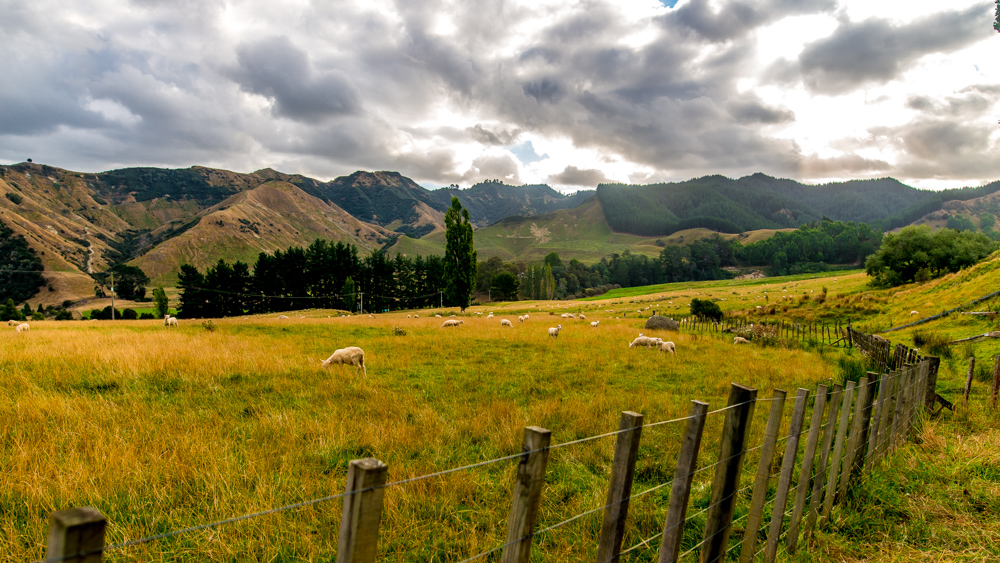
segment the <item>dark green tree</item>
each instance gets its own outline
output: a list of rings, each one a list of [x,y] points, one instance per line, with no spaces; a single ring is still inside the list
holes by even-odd
[[[21,313],[17,308],[12,298],[8,298],[5,304],[0,309],[0,321],[17,320],[15,321],[23,320],[23,317]]]
[[[494,276],[490,289],[495,300],[509,301],[513,301],[517,300],[517,296],[520,289],[520,282],[514,274],[506,271],[502,271]]]
[[[169,301],[162,287],[156,287],[153,291],[154,308],[156,312],[156,318],[163,318],[168,314],[169,308]]]
[[[690,304],[690,309],[692,316],[710,318],[720,322],[724,315],[720,307],[715,303],[709,300],[705,300],[694,298]]]
[[[345,281],[343,287],[343,301],[348,311],[353,312],[357,301],[356,289],[354,280],[349,277]]]
[[[460,307],[463,312],[470,304],[475,283],[477,266],[477,254],[474,248],[473,235],[473,228],[470,221],[468,209],[463,209],[458,197],[452,197],[451,206],[445,214],[446,238],[446,247],[444,260],[447,285],[447,295],[450,302]]]
[[[981,233],[948,229],[932,230],[928,225],[906,226],[900,232],[886,234],[879,249],[866,260],[865,267],[875,287],[887,287],[929,279],[970,266],[990,254],[997,247],[988,237]]]
[[[179,270],[177,287],[179,291],[178,316],[182,318],[204,318],[208,308],[208,301],[211,294],[205,290],[205,279],[195,266],[188,264],[183,264]]]
[[[100,289],[95,293],[99,294],[109,292],[113,273],[115,295],[125,300],[141,299],[145,297],[146,291],[146,286],[150,281],[148,277],[140,268],[123,264],[117,264],[103,272],[91,274]]]
[[[31,316],[33,312],[31,307],[29,303],[25,302],[21,312],[25,319],[31,318]]]

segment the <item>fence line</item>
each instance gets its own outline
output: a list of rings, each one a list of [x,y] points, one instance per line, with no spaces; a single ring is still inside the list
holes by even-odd
[[[807,425],[809,391],[801,388],[786,436],[777,437],[785,395],[756,399],[756,390],[732,384],[728,406],[708,412],[706,403],[692,401],[692,415],[675,419],[641,424],[641,414],[623,412],[622,427],[618,430],[557,444],[548,444],[550,434],[546,429],[527,427],[523,452],[428,474],[385,483],[388,467],[377,459],[354,460],[350,462],[345,492],[113,545],[104,545],[105,518],[95,508],[76,508],[52,513],[46,558],[38,563],[75,560],[102,561],[102,553],[335,499],[345,499],[337,562],[375,562],[383,495],[394,487],[477,467],[518,459],[516,484],[508,523],[507,539],[497,547],[464,560],[466,563],[503,550],[502,561],[527,561],[534,537],[603,511],[606,514],[600,540],[605,555],[598,555],[601,563],[615,560],[662,537],[659,562],[677,561],[701,548],[703,561],[722,561],[737,545],[743,545],[740,561],[751,560],[763,553],[765,562],[772,563],[780,546],[792,555],[800,538],[809,538],[816,527],[827,526],[833,507],[851,496],[866,475],[895,451],[918,426],[934,392],[937,357],[920,358],[911,350],[877,356],[893,367],[883,372],[870,372],[857,383],[829,386],[820,383]],[[618,442],[607,502],[539,530],[534,530],[549,451],[617,435]],[[632,476],[642,429],[687,421],[687,430],[678,457],[675,479],[632,493]],[[666,512],[663,532],[642,540],[622,551],[621,541],[630,501],[671,485],[670,509]],[[725,413],[717,461],[699,468],[697,463],[705,421],[710,415]],[[709,504],[701,511],[687,515],[693,477],[714,469]],[[748,444],[756,402],[774,402],[762,443]],[[681,554],[685,527],[704,514],[706,532]],[[753,551],[759,531],[757,513],[772,505],[770,532],[761,550]],[[768,493],[776,444],[785,442],[779,483],[773,494]],[[887,348],[870,336],[852,330],[847,331],[853,342],[868,346],[870,355]],[[733,519],[745,492],[755,490],[746,513]],[[749,462],[757,462],[756,476],[740,488],[744,473],[751,473]],[[742,533],[742,540],[729,543],[734,530]],[[800,436],[808,433],[804,451],[800,452]],[[761,453],[742,467],[750,454]]]

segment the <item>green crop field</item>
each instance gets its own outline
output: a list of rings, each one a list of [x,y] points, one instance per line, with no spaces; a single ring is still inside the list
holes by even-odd
[[[519,453],[525,425],[551,429],[554,445],[612,432],[623,409],[642,413],[650,423],[686,416],[692,399],[707,401],[713,410],[724,406],[731,381],[757,388],[762,399],[776,389],[816,388],[817,383],[839,382],[864,361],[855,351],[809,344],[733,347],[731,335],[652,332],[677,343],[676,356],[627,345],[643,328],[642,308],[657,306],[676,317],[692,297],[714,298],[730,314],[822,320],[827,312],[875,325],[908,318],[910,309],[941,308],[987,291],[997,260],[921,286],[876,292],[865,290],[863,274],[748,281],[744,285],[694,284],[596,301],[497,303],[469,309],[458,328],[442,328],[434,310],[348,317],[325,311],[207,321],[181,319],[179,330],[164,329],[161,321],[32,322],[29,334],[3,333],[0,360],[0,560],[24,561],[44,558],[50,511],[92,505],[108,516],[107,543],[112,544],[341,493],[348,460],[373,456],[387,463],[390,482]],[[831,526],[817,535],[815,546],[783,561],[988,561],[1000,555],[1000,419],[987,407],[985,372],[978,374],[969,406],[959,400],[969,353],[988,366],[999,349],[991,340],[959,347],[943,360],[938,390],[958,406],[925,423],[915,442],[905,445],[864,491],[836,511]],[[460,561],[503,544],[516,459],[386,488],[378,557],[386,561]],[[333,561],[336,555],[341,503],[334,500],[109,551],[107,561]],[[615,438],[606,437],[551,450],[538,525],[540,530],[603,506]],[[634,491],[651,491],[631,503],[624,546],[640,545],[624,561],[654,561],[660,542],[640,543],[662,531],[671,481],[682,424],[649,427],[642,436]],[[534,538],[534,561],[593,560],[602,516],[598,510]],[[908,344],[940,333],[952,337],[997,326],[990,317],[948,318],[943,324],[887,335]],[[345,345],[366,350],[367,378],[342,365],[323,371],[319,361]],[[716,461],[721,415],[709,417],[700,468]],[[711,477],[706,470],[694,483],[691,515],[708,506]],[[697,545],[705,517],[695,515],[683,549]],[[767,404],[758,405],[750,443],[759,443]],[[559,338],[547,337],[547,327],[563,324]],[[586,320],[559,317],[566,311],[586,313]],[[513,320],[513,328],[501,328],[500,318]],[[745,480],[756,468],[744,467]]]

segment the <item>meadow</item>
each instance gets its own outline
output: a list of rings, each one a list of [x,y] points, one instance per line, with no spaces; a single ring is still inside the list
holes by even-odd
[[[638,310],[654,306],[669,314],[681,313],[692,296],[711,297],[733,313],[794,298],[792,312],[868,297],[898,309],[929,298],[912,288],[870,296],[857,273],[835,279],[789,280],[763,287],[704,286],[590,302],[520,302],[471,308],[458,329],[442,329],[433,311],[347,317],[320,310],[305,311],[280,321],[274,316],[182,321],[179,330],[166,330],[160,321],[35,321],[29,334],[0,334],[0,416],[4,421],[0,450],[0,559],[24,561],[43,558],[50,511],[92,505],[108,517],[107,543],[113,544],[343,492],[348,460],[373,456],[387,463],[391,482],[519,453],[525,425],[551,429],[555,445],[614,431],[623,409],[643,413],[648,424],[687,416],[692,398],[708,402],[712,411],[724,406],[731,381],[757,388],[762,400],[776,387],[788,390],[844,380],[845,366],[857,366],[862,359],[844,349],[796,343],[773,347],[733,347],[729,335],[655,332],[677,343],[676,356],[626,347],[644,326]],[[509,460],[387,488],[380,537],[380,558],[387,561],[460,561],[503,544],[516,461]],[[973,541],[964,531],[977,502],[986,507],[986,522],[996,523],[997,455],[998,425],[978,384],[971,406],[926,424],[921,435],[932,451],[909,445],[898,454],[941,491],[920,490],[924,503],[946,503],[956,484],[973,489],[966,504],[941,508],[950,524],[933,521],[917,534],[933,550],[935,538],[954,533],[973,559],[995,551],[996,528]],[[107,561],[334,561],[342,505],[336,500],[106,552]],[[603,505],[615,439],[608,437],[552,450],[538,526],[541,530]],[[659,542],[639,543],[661,531],[670,487],[655,488],[671,480],[682,424],[665,424],[644,430],[634,491],[651,491],[632,502],[624,546],[639,545],[624,561],[655,560]],[[914,545],[894,522],[918,513],[920,505],[892,490],[894,503],[876,503],[882,513],[873,518],[868,504],[847,505],[833,530],[820,535],[823,548],[800,560],[873,560],[871,545]],[[592,560],[602,517],[599,511],[537,536],[533,556],[536,561]],[[321,370],[320,360],[348,344],[366,349],[367,379],[345,366]],[[939,387],[952,397],[965,378],[959,353],[944,362]],[[721,415],[709,416],[699,467],[715,463]],[[692,506],[707,507],[711,474],[706,470],[693,487]],[[758,404],[750,444],[759,443],[767,406]],[[872,480],[887,488],[906,474],[877,471]],[[964,299],[927,285],[936,303]],[[686,546],[695,545],[704,522],[696,520]],[[569,310],[586,312],[587,320],[559,318]],[[564,326],[559,338],[547,337],[547,327]],[[500,328],[500,317],[514,320],[514,328]],[[894,548],[885,548],[885,560],[895,560]],[[531,317],[521,325],[515,317],[527,311]],[[814,298],[829,286],[825,304]],[[493,320],[474,313],[496,311]],[[755,469],[744,465],[745,480]]]

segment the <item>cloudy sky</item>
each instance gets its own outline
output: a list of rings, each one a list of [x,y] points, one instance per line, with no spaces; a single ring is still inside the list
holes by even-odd
[[[923,189],[974,185],[1000,179],[1000,34],[993,30],[994,4],[991,0],[677,0],[555,1],[315,0],[0,0],[0,164],[33,161],[87,173],[129,166],[184,167],[202,165],[247,172],[266,167],[328,179],[358,170],[396,170],[430,188],[497,177],[509,183],[547,183],[565,191],[590,188],[603,181],[646,183],[720,174],[735,177],[757,172],[809,182],[891,176]]]

